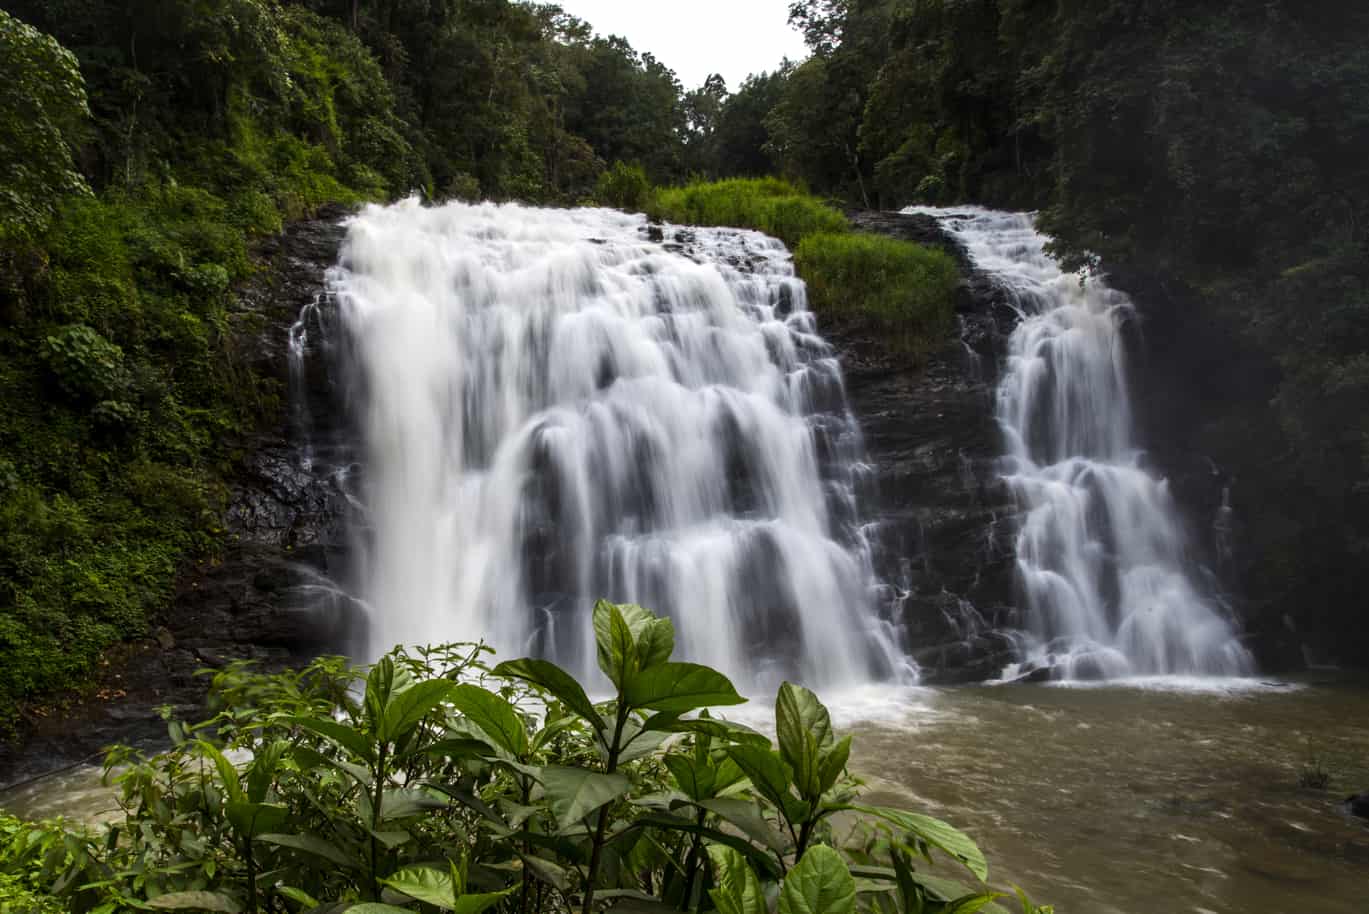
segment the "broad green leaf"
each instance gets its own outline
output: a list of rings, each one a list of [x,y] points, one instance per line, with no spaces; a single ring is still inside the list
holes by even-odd
[[[954,880],[928,874],[924,872],[919,871],[912,873],[912,879],[919,885],[928,890],[929,896],[948,903],[952,900],[974,895],[974,890]],[[982,914],[1009,914],[1006,910],[996,903],[989,903],[980,909]]]
[[[668,732],[650,731],[643,728],[634,727],[635,731],[629,734],[625,732],[623,740],[623,746],[618,756],[619,765],[626,764],[652,754],[672,735]]]
[[[306,912],[319,907],[320,903],[312,896],[303,890],[290,886],[280,885],[275,887],[275,892],[301,905]]]
[[[566,714],[556,718],[547,720],[541,730],[539,730],[533,739],[531,747],[532,753],[540,750],[542,746],[548,743],[561,733],[575,726],[578,720],[577,716],[573,714]]]
[[[532,658],[524,658],[500,663],[493,671],[495,676],[526,681],[545,690],[553,695],[572,711],[588,721],[599,731],[607,729],[604,720],[595,710],[583,689],[576,680],[554,663]]]
[[[633,829],[654,828],[677,831],[702,837],[708,842],[732,848],[746,857],[759,872],[766,874],[767,878],[777,878],[780,874],[776,859],[770,852],[761,850],[743,837],[709,826],[700,826],[693,820],[676,815],[659,813],[639,816],[625,830]]]
[[[382,722],[378,730],[379,739],[383,742],[397,742],[413,730],[426,715],[446,699],[454,687],[453,683],[443,680],[430,680],[416,683],[393,695],[383,710]]]
[[[778,914],[851,914],[855,906],[855,886],[853,877],[837,851],[823,844],[808,849],[801,860],[785,877],[779,895]]]
[[[630,779],[620,774],[607,774],[579,768],[549,766],[542,769],[541,778],[546,796],[552,812],[563,830],[583,819],[592,811],[626,794],[630,787]]]
[[[746,702],[724,675],[708,667],[690,663],[666,662],[639,672],[624,691],[624,699],[630,708],[681,713],[707,706],[740,704]]]
[[[563,892],[568,891],[570,884],[569,876],[566,870],[558,864],[540,857],[515,851],[525,867],[534,877],[554,887]]]
[[[241,786],[238,773],[235,767],[218,748],[205,741],[201,740],[198,744],[202,752],[212,760],[224,789],[230,802],[245,802],[246,798]]]
[[[289,834],[265,834],[258,836],[257,840],[267,844],[294,849],[321,858],[350,869],[360,869],[359,862],[350,857],[333,844],[317,836],[308,833],[295,835]]]
[[[449,700],[452,705],[501,747],[516,757],[522,758],[527,754],[528,742],[526,726],[514,707],[501,697],[475,685],[461,684],[452,690]]]
[[[962,832],[939,819],[919,814],[886,807],[873,807],[857,805],[846,805],[836,808],[849,810],[880,818],[924,842],[941,850],[959,861],[981,881],[988,881],[987,863],[982,852],[974,841]]]
[[[453,910],[455,914],[479,914],[497,905],[516,890],[512,887],[499,892],[476,894],[464,894],[457,899]]]
[[[730,848],[711,844],[707,849],[714,870],[716,887],[710,890],[709,895],[720,914],[767,914],[766,900],[759,879],[740,853]]]
[[[383,884],[415,900],[450,910],[456,906],[457,889],[452,874],[447,870],[426,866],[412,866],[400,870],[389,877],[381,880]]]
[[[320,767],[330,767],[354,779],[364,787],[368,788],[374,783],[370,770],[364,766],[354,763],[328,757],[310,748],[302,746],[294,746],[291,751],[291,756],[304,771]]]
[[[451,760],[462,758],[486,756],[497,747],[491,744],[492,736],[488,742],[485,738],[462,737],[458,738],[448,738],[422,746],[405,755],[419,754],[436,755]]]
[[[254,803],[264,802],[280,762],[289,749],[289,744],[283,740],[276,740],[256,752],[252,763],[247,772],[247,799]]]
[[[226,815],[231,825],[238,834],[249,840],[259,834],[276,832],[284,826],[290,817],[288,807],[276,804],[267,804],[242,801],[230,801],[225,808]]]
[[[620,692],[632,681],[640,666],[635,637],[619,607],[611,602],[601,600],[596,603],[593,613],[593,626],[595,631],[597,656],[599,667]]]
[[[387,904],[374,902],[367,902],[354,905],[346,909],[345,914],[414,914],[414,912],[410,909]]]
[[[149,900],[146,905],[150,908],[160,910],[191,910],[217,912],[224,914],[239,914],[243,910],[241,904],[232,897],[222,893],[206,891],[187,891],[165,894]]]
[[[447,800],[433,796],[419,789],[412,788],[391,789],[384,793],[382,802],[381,821],[405,818],[431,811],[449,808],[451,804]]]
[[[769,747],[771,741],[765,735],[746,726],[735,722],[704,717],[687,719],[680,719],[681,712],[659,712],[646,719],[642,729],[659,730],[670,733],[694,733],[711,738],[741,743],[752,743]]]
[[[685,756],[672,754],[666,756],[663,760],[680,789],[693,800],[701,800],[713,795],[714,772],[711,766],[696,763],[693,759]]]
[[[698,806],[720,816],[727,822],[741,831],[752,840],[775,853],[788,854],[793,850],[792,841],[764,817],[753,801],[733,798],[712,798],[699,801]]]
[[[960,897],[950,902],[944,909],[943,914],[977,914],[985,909],[999,898],[1006,897],[1003,893],[989,892],[985,893],[970,894]]]
[[[845,769],[849,757],[851,746],[851,737],[847,736],[819,753],[820,792],[825,793],[833,787]]]
[[[669,660],[674,650],[675,636],[672,620],[666,618],[657,618],[645,626],[637,637],[637,650],[640,669],[646,669]]]
[[[784,811],[788,808],[787,800],[790,796],[789,787],[793,776],[788,764],[779,754],[771,749],[749,744],[728,747],[728,754],[748,778],[759,793]]]
[[[367,676],[364,703],[367,720],[373,732],[379,733],[384,720],[385,710],[393,696],[405,690],[412,682],[412,677],[408,670],[395,664],[392,657],[384,656],[374,665]]]
[[[814,799],[821,795],[821,774],[819,770],[819,752],[832,741],[830,716],[815,694],[804,688],[785,681],[778,691],[776,702],[776,721],[777,739],[781,753],[792,769],[795,783],[802,795]]]
[[[286,721],[324,737],[347,751],[355,757],[370,762],[373,758],[374,744],[367,734],[346,725],[330,719],[311,717],[287,717]]]

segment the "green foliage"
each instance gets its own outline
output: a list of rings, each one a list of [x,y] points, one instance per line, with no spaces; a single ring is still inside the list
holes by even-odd
[[[842,214],[803,192],[791,183],[775,178],[746,179],[736,178],[713,182],[695,182],[683,187],[659,189],[651,208],[651,216],[683,224],[752,228],[777,237],[792,247],[810,234],[844,232],[848,224]]]
[[[639,211],[648,204],[651,194],[651,186],[644,168],[638,164],[629,164],[619,161],[601,174],[596,185],[596,199],[603,205],[630,211]]]
[[[955,294],[960,283],[959,268],[945,252],[904,241],[866,234],[815,234],[804,239],[795,251],[795,267],[808,285],[811,304],[820,313],[864,316],[887,328],[898,347],[919,354],[944,341],[953,326]]]
[[[72,149],[88,114],[85,87],[75,57],[55,40],[0,9],[0,71],[6,75],[0,85],[0,246],[17,241],[29,241],[46,229],[64,195],[89,192],[86,183],[73,162]]]
[[[613,696],[592,705],[579,684],[550,663],[522,659],[488,668],[483,646],[456,645],[388,655],[367,671],[353,670],[338,658],[323,658],[304,671],[262,677],[241,665],[218,673],[213,690],[222,712],[200,725],[169,724],[173,749],[154,758],[118,748],[107,759],[125,817],[100,834],[0,821],[0,835],[9,834],[0,864],[27,892],[42,887],[75,914],[136,909],[242,912],[308,910],[395,914],[422,911],[590,912],[602,909],[717,910],[726,914],[766,914],[770,898],[790,914],[971,911],[999,896],[981,884],[988,871],[973,841],[944,822],[900,810],[853,805],[860,784],[844,770],[850,738],[836,739],[826,710],[811,692],[785,683],[777,700],[778,750],[763,734],[710,716],[706,707],[743,701],[721,673],[672,660],[673,626],[642,608],[600,602],[594,618],[599,665],[615,684]],[[936,850],[965,865],[978,888],[959,886],[913,867]],[[860,815],[854,843],[841,842],[832,818]],[[1048,912],[1024,901],[1024,914]]]

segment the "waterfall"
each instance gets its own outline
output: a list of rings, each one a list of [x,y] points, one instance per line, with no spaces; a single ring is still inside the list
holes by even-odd
[[[784,675],[819,686],[866,681],[897,673],[901,655],[875,603],[876,588],[854,494],[864,452],[836,358],[819,334],[783,244],[757,233],[730,229],[669,230],[673,241],[652,242],[643,218],[606,210],[554,210],[491,204],[424,207],[412,201],[367,209],[351,220],[339,265],[329,279],[345,334],[351,410],[361,438],[360,589],[370,614],[361,651],[373,656],[397,644],[485,640],[506,656],[529,653],[554,659],[584,677],[595,668],[590,612],[596,597],[639,603],[674,618],[678,655],[718,667],[744,687],[765,688]]]
[[[1045,249],[1049,239],[1036,231],[1031,215],[970,208],[906,210],[934,215],[967,249],[973,262],[1006,289],[1020,315],[997,391],[996,415],[1005,439],[1004,475],[1023,511],[1016,544],[1018,573],[1032,626],[1026,649],[1028,665],[1005,671],[1006,678],[1030,668],[1051,667],[1057,677],[1091,679],[1154,675],[1241,675],[1253,666],[1226,609],[1195,586],[1189,541],[1166,482],[1146,471],[1145,454],[1136,440],[1122,330],[1134,313],[1130,300],[1098,277],[1065,273]]]

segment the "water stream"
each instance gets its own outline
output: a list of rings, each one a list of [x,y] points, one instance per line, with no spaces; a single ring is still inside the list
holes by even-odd
[[[907,210],[932,214],[964,244],[976,266],[992,276],[1008,292],[1021,318],[1011,337],[997,394],[996,415],[1005,440],[1004,475],[1023,511],[1016,547],[1022,598],[1033,624],[1024,648],[1027,663],[1005,671],[1006,679],[1030,669],[1050,669],[1057,679],[1105,679],[1172,674],[1238,676],[1251,672],[1252,664],[1229,614],[1215,596],[1199,589],[1188,537],[1166,482],[1147,469],[1145,452],[1136,435],[1123,329],[1135,314],[1131,301],[1099,277],[1067,273],[1045,249],[1049,239],[1036,230],[1031,215],[966,208]]]

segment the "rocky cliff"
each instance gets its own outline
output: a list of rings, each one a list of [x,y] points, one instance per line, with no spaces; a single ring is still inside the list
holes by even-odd
[[[944,248],[962,264],[966,277],[957,303],[957,334],[920,363],[885,347],[878,327],[859,321],[819,315],[820,329],[838,350],[844,367],[851,405],[861,424],[874,474],[864,507],[866,516],[876,520],[876,564],[907,627],[907,645],[927,682],[963,682],[995,677],[1012,658],[1011,641],[1001,630],[1021,625],[1013,600],[1013,501],[996,468],[1002,445],[994,418],[994,397],[1005,339],[1018,319],[1001,290],[971,266],[964,251],[930,216],[875,212],[849,213],[857,229]]]

